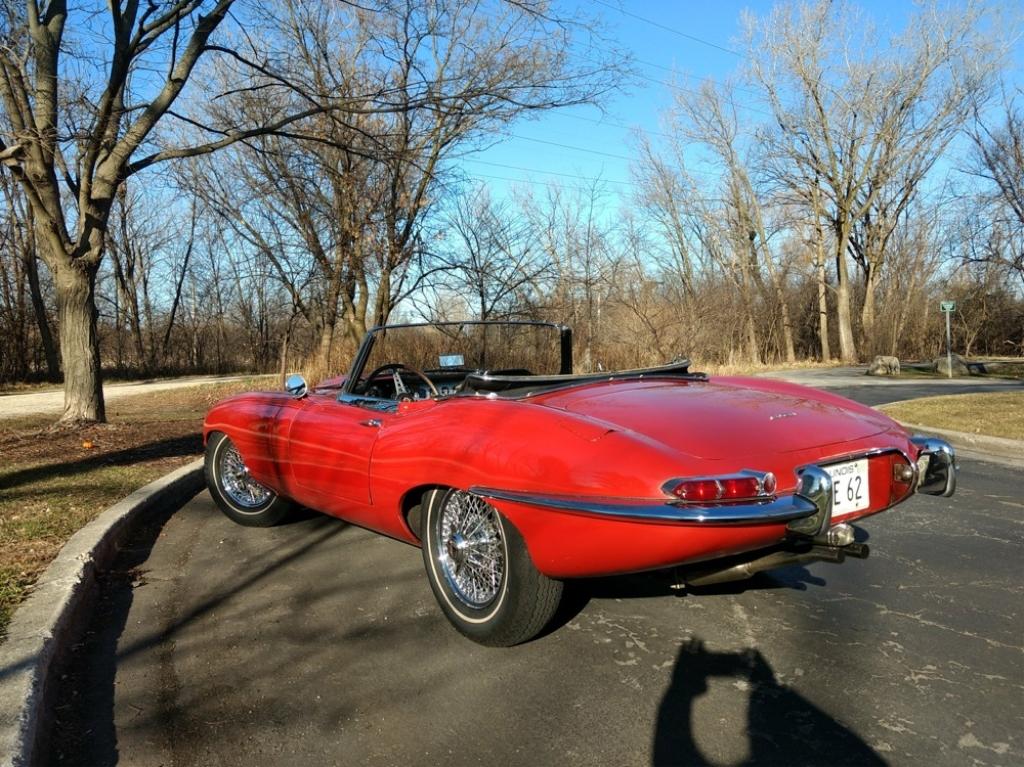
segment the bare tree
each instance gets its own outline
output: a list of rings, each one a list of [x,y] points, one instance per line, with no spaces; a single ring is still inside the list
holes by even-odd
[[[732,83],[705,82],[698,91],[677,91],[676,98],[678,129],[692,140],[708,148],[724,170],[723,189],[723,205],[733,233],[732,238],[740,252],[736,257],[737,261],[748,256],[745,252],[749,249],[750,266],[746,270],[754,280],[758,280],[760,267],[764,266],[769,278],[772,294],[781,316],[783,355],[788,363],[796,360],[791,317],[785,294],[785,286],[770,247],[766,205],[767,194],[757,188],[754,177],[756,171],[753,147],[749,144],[754,132],[748,130],[745,137],[742,127],[750,123],[740,119],[736,105],[737,93]]]
[[[749,363],[761,360],[761,330],[757,315],[757,300],[760,266],[753,247],[757,236],[751,237],[750,208],[736,179],[726,168],[718,184],[698,182],[685,168],[685,136],[674,136],[669,152],[655,152],[649,142],[642,142],[643,161],[637,172],[641,199],[646,210],[651,212],[668,242],[675,257],[686,259],[679,272],[694,281],[701,271],[705,279],[716,271],[730,281],[739,299],[738,310],[742,325],[744,356]]]
[[[489,139],[521,114],[595,100],[614,80],[617,62],[574,64],[569,56],[573,31],[590,34],[587,25],[542,14],[534,4],[503,4],[487,12],[470,0],[400,3],[367,13],[284,0],[274,5],[273,28],[266,33],[286,40],[295,79],[306,79],[309,89],[362,92],[371,83],[385,83],[389,112],[341,119],[332,113],[305,121],[302,141],[270,136],[246,143],[215,168],[217,207],[247,245],[271,263],[299,311],[320,335],[320,364],[326,367],[338,325],[349,342],[354,344],[370,325],[385,321],[397,303],[416,289],[430,272],[427,221],[449,188],[445,170],[448,159]],[[239,110],[237,120],[250,120],[267,109],[266,95],[245,93],[215,106],[222,119],[226,110]]]
[[[1024,113],[1016,100],[1024,97],[1024,91],[1018,86],[1012,96],[1004,87],[1000,105],[1002,113],[994,122],[984,117],[980,106],[975,105],[973,126],[968,130],[975,147],[969,172],[985,183],[980,195],[986,222],[976,234],[981,246],[967,257],[971,260],[981,260],[1000,265],[1010,274],[1016,274],[1024,287]]]
[[[615,286],[616,260],[612,252],[613,231],[600,214],[608,191],[599,179],[585,185],[568,189],[555,185],[548,186],[542,195],[525,195],[520,198],[523,215],[537,234],[539,245],[551,270],[554,280],[545,287],[543,301],[551,319],[570,322],[576,331],[577,367],[585,371],[599,369],[604,322],[604,309]]]
[[[46,367],[46,378],[55,383],[60,375],[58,355],[51,328],[51,322],[44,295],[43,282],[39,271],[37,237],[32,211],[19,187],[6,176],[0,176],[0,210],[2,214],[0,234],[0,267],[3,271],[3,297],[9,317],[4,335],[9,339],[13,350],[11,364],[3,367],[11,372],[18,371],[23,378],[28,373],[30,348],[33,344],[31,328],[37,333]]]
[[[847,258],[856,225],[878,207],[885,190],[896,189],[897,206],[906,195],[900,180],[910,182],[909,192],[958,132],[974,98],[988,87],[997,61],[997,52],[983,31],[984,8],[977,2],[945,11],[932,2],[912,17],[903,33],[882,44],[876,31],[847,4],[822,1],[777,9],[762,23],[747,19],[747,36],[752,75],[765,94],[778,127],[778,144],[800,176],[820,182],[828,207],[827,218],[832,229],[836,270],[836,306],[841,358],[846,362],[858,359],[853,320],[853,295]],[[865,256],[867,269],[877,270],[877,263]],[[885,250],[874,248],[872,259],[881,258]]]
[[[272,133],[303,137],[301,121],[321,114],[389,114],[418,137],[422,131],[405,123],[411,114],[433,115],[448,128],[431,140],[443,148],[475,125],[478,114],[509,117],[519,111],[588,100],[605,87],[594,82],[608,67],[572,69],[568,65],[570,22],[553,19],[532,1],[501,5],[498,19],[484,17],[471,2],[428,3],[415,0],[368,10],[357,4],[340,6],[363,24],[375,25],[384,42],[371,55],[379,63],[398,62],[365,90],[351,90],[342,82],[317,81],[295,66],[286,77],[276,67],[301,60],[301,55],[273,44],[288,39],[287,33],[260,49],[253,44],[261,38],[240,28],[237,45],[212,38],[228,17],[235,0],[178,0],[164,4],[111,0],[106,10],[69,8],[67,0],[12,0],[3,5],[0,50],[0,95],[10,128],[0,140],[0,159],[22,186],[36,222],[41,252],[55,283],[65,390],[63,421],[104,420],[95,292],[96,279],[107,241],[110,212],[119,187],[132,175],[167,160],[206,154],[243,140]],[[175,107],[201,60],[211,53],[221,59],[230,78],[206,77],[202,85],[222,87],[205,95],[275,95],[285,108],[272,106],[259,122],[207,121],[203,115],[178,112]],[[392,218],[386,265],[394,262],[394,249],[408,250],[414,236],[406,211],[424,200],[404,184],[393,187],[395,201],[403,204]],[[332,55],[350,42],[337,26],[338,39],[326,55]],[[299,20],[318,3],[293,3]],[[102,34],[83,39],[81,30],[100,25]],[[174,138],[167,124],[170,117],[183,127]],[[430,178],[434,171],[428,163],[420,171]],[[304,41],[313,28],[301,28]]]
[[[516,212],[509,201],[499,203],[492,201],[484,189],[459,198],[448,217],[442,266],[445,275],[442,279],[442,289],[462,298],[468,310],[466,314],[484,320],[499,317],[516,316],[520,307],[530,305],[529,294],[537,291],[538,285],[550,276],[551,264],[541,249],[535,233],[527,220]]]
[[[151,142],[156,127],[168,116],[203,55],[211,50],[210,38],[227,16],[234,0],[179,0],[166,4],[141,4],[133,0],[111,0],[106,14],[68,7],[66,0],[27,0],[22,4],[4,3],[0,52],[0,95],[11,129],[0,140],[0,158],[22,186],[35,219],[42,257],[52,274],[56,290],[61,353],[65,380],[64,422],[104,420],[95,296],[96,278],[105,248],[111,207],[123,180],[140,170],[169,159],[209,152],[245,137],[290,124],[298,115],[281,116],[271,125],[234,130],[214,140],[188,146],[156,148]],[[92,37],[87,44],[75,37],[77,31],[98,23],[105,24],[105,38]],[[95,51],[99,39],[110,40],[107,51]]]

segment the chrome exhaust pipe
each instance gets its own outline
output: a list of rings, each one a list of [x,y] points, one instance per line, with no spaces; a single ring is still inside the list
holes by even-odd
[[[732,557],[733,563],[711,567],[697,568],[683,568],[680,572],[680,579],[685,586],[702,587],[747,579],[760,572],[777,568],[820,561],[840,564],[849,556],[860,559],[866,559],[869,555],[870,550],[867,544],[851,542],[841,546],[814,543],[796,548],[783,548],[769,551],[753,552],[754,556],[738,561]]]

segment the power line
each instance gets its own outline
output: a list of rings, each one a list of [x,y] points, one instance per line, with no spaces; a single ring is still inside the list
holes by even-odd
[[[534,180],[482,173],[468,173],[467,176],[471,178],[478,179],[498,180],[507,182],[531,185],[532,186],[547,186],[550,182],[541,180]],[[568,184],[567,187],[579,191],[589,191],[589,187],[573,184]],[[614,190],[618,193],[621,190]]]
[[[624,181],[620,181],[599,178],[548,170],[544,170],[469,158],[464,158],[463,162],[470,162],[495,167],[512,170],[517,170],[522,172],[543,174],[562,177],[576,180],[597,183],[607,183],[633,187],[637,186],[636,182]]]
[[[591,154],[629,162],[641,162],[643,158],[615,154],[569,144],[562,143],[544,139],[535,138],[514,133],[510,133],[510,137],[520,140]],[[683,170],[674,166],[668,166],[673,170],[689,174],[712,178],[717,177],[714,173],[692,169]]]
[[[637,72],[633,72],[631,77],[647,82],[665,87],[669,89],[697,96],[702,95],[699,91],[679,85],[669,81]],[[725,100],[735,108],[742,109],[771,118],[775,117],[772,113],[744,103],[739,103],[730,97]],[[675,69],[662,65],[635,59],[642,65],[653,67],[676,73]],[[737,90],[755,96],[761,96],[757,92],[747,88],[732,86]],[[725,84],[711,77],[704,77],[703,80],[710,81],[719,87]],[[589,63],[600,64],[592,59],[584,59]],[[689,79],[696,79],[688,76]]]
[[[677,85],[671,82],[639,74],[635,74],[638,78],[652,83],[659,84],[670,89],[697,96],[703,95],[698,91]],[[724,99],[732,106],[738,109],[742,109],[769,117],[775,117],[772,113],[766,111],[743,103],[738,103],[731,98]]]
[[[637,72],[633,72],[631,77],[647,82],[692,95],[701,96],[700,92],[693,89],[678,85],[672,82]],[[773,114],[764,110],[743,103],[739,103],[728,97],[727,102],[737,109],[743,109],[772,118]],[[677,73],[676,69],[663,65],[638,59],[633,59],[639,64],[660,69],[673,73]],[[757,92],[748,88],[733,86],[737,90],[755,96],[761,96]],[[703,80],[709,81],[719,86],[723,86],[722,82],[711,77],[704,77]],[[583,59],[589,63],[600,66],[600,62],[590,59]],[[690,79],[697,79],[694,77],[686,76]]]
[[[595,3],[627,16],[648,24],[681,37],[707,46],[732,55],[742,58],[743,54],[731,49],[710,41],[668,26],[653,20],[626,10],[621,7],[605,1],[606,0],[593,0]]]
[[[635,162],[638,158],[596,150],[548,140],[535,138],[513,133],[511,136],[517,139],[550,146],[577,151],[583,152],[599,156],[631,162]]]
[[[679,73],[678,68],[644,60],[637,57],[632,60],[643,66],[660,69],[675,74]],[[694,80],[709,81],[718,85],[725,85],[721,81],[709,76],[698,77],[697,75],[684,74],[687,79]],[[761,96],[758,92],[749,88],[734,85],[735,90],[755,96]]]
[[[558,116],[586,122],[600,126],[611,126],[630,131],[638,129],[649,135],[670,139],[674,139],[675,137],[666,133],[648,130],[636,125],[628,125],[624,123],[611,120],[590,118],[578,115],[564,113]]]

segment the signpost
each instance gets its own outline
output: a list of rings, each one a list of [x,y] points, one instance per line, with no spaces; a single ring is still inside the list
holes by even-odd
[[[941,310],[945,315],[946,329],[947,351],[948,378],[952,378],[951,342],[950,317],[951,313],[955,311],[956,305],[954,301],[942,301],[940,305]]]

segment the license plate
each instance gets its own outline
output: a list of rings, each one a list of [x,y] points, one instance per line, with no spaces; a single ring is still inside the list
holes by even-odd
[[[833,519],[857,512],[870,507],[868,472],[868,459],[852,461],[823,467],[831,475],[833,486]]]

